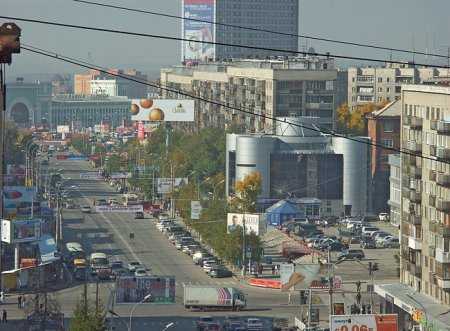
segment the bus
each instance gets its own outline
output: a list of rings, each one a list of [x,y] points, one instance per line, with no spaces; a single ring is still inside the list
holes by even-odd
[[[91,266],[91,270],[92,274],[96,274],[99,269],[102,269],[109,268],[109,262],[107,257],[105,253],[92,253],[91,256],[91,262],[90,260]]]
[[[136,205],[140,204],[138,202],[138,195],[134,194],[123,194],[123,205],[125,206]]]
[[[86,257],[86,255],[80,243],[76,242],[68,242],[66,245],[66,250],[67,248],[69,258],[69,262],[72,263],[76,259],[85,259]]]

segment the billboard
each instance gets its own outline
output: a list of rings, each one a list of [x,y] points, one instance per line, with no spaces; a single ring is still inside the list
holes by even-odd
[[[135,304],[141,302],[145,296],[151,294],[151,297],[141,304],[174,304],[175,300],[175,276],[146,276],[142,277],[124,276],[116,277],[116,290],[115,292],[117,304]]]
[[[41,229],[41,220],[4,220],[3,218],[1,228],[1,241],[9,243],[17,243],[24,242],[35,241],[41,238],[42,234]]]
[[[57,133],[70,133],[70,126],[68,125],[57,125]]]
[[[172,190],[172,179],[170,178],[157,178],[157,193],[170,193]],[[184,185],[188,183],[188,178],[173,178],[173,190],[176,191],[180,185]]]
[[[118,205],[114,206],[96,206],[96,212],[101,212],[99,213],[106,212],[129,212],[127,213],[134,212],[141,212],[144,210],[143,205],[133,205],[123,206]]]
[[[182,39],[183,37],[182,48],[182,61],[187,62],[196,62],[210,58],[215,58],[215,47],[213,44],[205,43],[203,42],[215,42],[215,36],[214,26],[215,18],[215,0],[184,0],[182,8],[183,12]]]
[[[245,219],[245,228],[246,234],[250,234],[252,231],[259,235],[265,232],[266,225],[266,221],[264,219],[265,214],[253,214],[231,213],[227,213],[227,234],[229,234],[233,231],[238,230],[242,231],[244,217]]]
[[[386,331],[398,331],[398,316],[394,314],[366,314],[362,315],[330,315],[330,330],[340,331],[359,330]]]
[[[89,172],[87,173],[80,173],[80,179],[102,179],[103,177],[101,173],[97,172]]]
[[[131,117],[132,121],[164,121],[168,122],[177,121],[190,122],[194,121],[194,100],[180,99],[133,99],[131,106]]]
[[[18,186],[3,186],[3,218],[12,218],[25,217],[22,215],[31,215],[31,202],[36,200],[36,187]],[[38,208],[37,203],[34,208]],[[29,205],[23,203],[25,202],[29,203]]]
[[[201,207],[200,201],[196,200],[192,200],[191,203],[191,216],[190,218],[194,220],[198,220],[200,217],[201,209],[202,211],[202,205]]]
[[[21,164],[7,164],[6,172],[7,173],[3,175],[3,186],[24,186],[25,184],[25,165]]]
[[[328,277],[329,279],[331,265],[316,263],[309,264],[280,264],[280,271],[281,291],[283,292],[295,290],[305,290],[310,289],[319,291],[328,289]]]

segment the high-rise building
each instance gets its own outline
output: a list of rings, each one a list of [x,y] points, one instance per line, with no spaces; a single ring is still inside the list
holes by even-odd
[[[294,55],[298,50],[299,0],[182,0],[182,15],[184,19],[182,23],[182,37],[186,40],[182,42],[182,51],[181,58],[182,62],[196,62],[208,59],[239,58],[263,58],[270,56]],[[242,45],[246,47],[236,47],[232,45]],[[279,32],[282,34],[272,33],[268,31]]]
[[[446,315],[450,308],[450,105],[450,87],[425,85],[403,85],[401,95],[402,108],[401,127],[401,157],[400,162],[401,210],[400,237],[400,284],[391,284],[375,286],[375,291],[386,301],[382,303],[389,312],[399,313],[399,321],[402,316],[410,316],[412,310],[417,310],[416,323],[431,323],[420,330],[445,330],[450,324],[450,316]]]
[[[161,84],[170,90],[162,89],[162,98],[180,98],[179,91],[195,96],[196,123],[197,127],[213,125],[225,127],[229,124],[237,124],[244,125],[248,132],[273,131],[274,117],[285,117],[308,116],[318,117],[322,128],[335,129],[336,110],[346,99],[347,73],[334,69],[334,59],[320,59],[316,57],[306,57],[304,58],[291,58],[284,60],[239,60],[201,63],[197,66],[179,66],[161,69]]]

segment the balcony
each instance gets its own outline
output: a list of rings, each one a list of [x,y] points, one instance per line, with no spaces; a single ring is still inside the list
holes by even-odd
[[[437,121],[436,124],[436,129],[439,133],[444,134],[450,134],[450,122],[441,121]]]
[[[436,276],[435,272],[429,272],[429,283],[432,284],[436,284],[437,282]]]
[[[438,277],[437,280],[437,285],[441,288],[445,290],[448,289],[450,289],[450,279],[442,279]]]
[[[408,165],[408,169],[407,171],[409,175],[416,177],[421,177],[422,173],[422,168],[414,165],[410,165],[409,167]]]
[[[430,181],[436,181],[437,175],[436,171],[434,170],[429,170],[429,177]]]
[[[442,250],[438,248],[435,251],[436,255],[435,256],[435,260],[440,263],[450,263],[450,254],[449,252],[445,252]]]
[[[448,187],[450,187],[450,174],[438,173],[436,175],[436,183],[441,186]]]
[[[418,117],[414,117],[414,116],[410,118],[410,121],[409,126],[412,128],[417,129],[422,128],[423,119]]]
[[[436,206],[435,206],[438,210],[446,213],[450,211],[450,202],[449,200],[445,200],[440,198],[437,198],[436,201]]]
[[[422,217],[418,215],[410,214],[409,213],[408,218],[409,223],[410,223],[414,225],[421,225],[422,223]]]
[[[422,195],[421,192],[411,191],[410,190],[409,197],[409,198],[411,202],[420,203],[422,199]]]
[[[441,147],[437,147],[436,150],[436,156],[438,159],[445,160],[450,160],[450,148]]]
[[[437,231],[438,224],[434,221],[430,221],[429,224],[429,231],[434,233],[438,232]]]
[[[409,235],[408,240],[408,247],[414,250],[422,250],[422,239],[410,237]]]
[[[421,152],[422,150],[422,144],[415,141],[406,141],[404,147],[409,150],[413,152]]]
[[[410,271],[414,276],[421,277],[422,273],[422,267],[417,265],[413,265],[412,263]]]
[[[432,195],[429,195],[428,198],[428,204],[431,206],[435,207],[436,203],[436,196]]]
[[[450,228],[449,226],[445,226],[440,224],[436,224],[436,226],[433,232],[434,232],[444,237],[449,237],[450,235]],[[431,232],[431,229],[430,230]]]
[[[436,255],[436,248],[433,246],[429,246],[429,256],[434,258]]]

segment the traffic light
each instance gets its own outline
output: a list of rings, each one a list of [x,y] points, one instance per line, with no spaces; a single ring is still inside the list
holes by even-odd
[[[300,303],[301,305],[305,305],[306,303],[306,294],[304,290],[301,290],[300,293]]]
[[[361,281],[359,280],[354,284],[356,284],[357,292],[359,293],[361,290]]]
[[[373,263],[372,266],[372,271],[378,271],[379,270],[379,266],[378,263]]]
[[[373,272],[372,267],[372,262],[369,262],[368,265],[369,275],[372,275],[372,270]]]
[[[6,63],[10,64],[12,59],[12,53],[20,53],[20,40],[21,30],[16,24],[12,23],[5,23],[0,26],[0,63]]]

